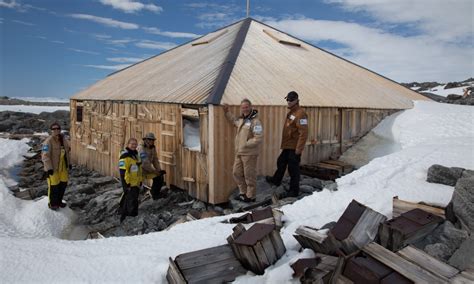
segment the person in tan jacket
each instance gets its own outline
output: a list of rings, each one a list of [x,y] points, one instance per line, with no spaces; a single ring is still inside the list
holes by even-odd
[[[267,182],[276,185],[280,185],[287,167],[290,175],[290,186],[288,196],[296,197],[299,193],[300,167],[301,156],[308,136],[308,120],[307,115],[303,109],[299,105],[298,95],[295,91],[291,91],[285,98],[287,101],[289,111],[286,118],[282,133],[282,138],[281,147],[282,151],[277,160],[277,169],[273,176],[267,176],[266,178]]]
[[[48,198],[49,200],[48,205],[50,209],[55,210],[66,207],[66,203],[62,202],[65,191],[68,181],[68,170],[71,169],[70,160],[70,145],[61,132],[61,126],[57,123],[53,123],[50,127],[52,134],[43,142],[42,151],[42,161],[44,165],[44,170],[47,174],[48,190]]]
[[[224,105],[224,109],[227,120],[233,124],[238,129],[235,138],[235,156],[233,168],[233,177],[239,189],[239,196],[235,199],[246,202],[254,202],[256,199],[256,177],[257,171],[256,167],[259,151],[259,147],[263,138],[263,128],[258,116],[258,111],[252,108],[251,100],[245,99],[241,101],[241,115],[237,117],[230,113],[227,105]]]
[[[161,188],[164,184],[164,177],[165,171],[161,169],[156,148],[154,144],[156,139],[154,133],[148,133],[143,139],[143,143],[138,147],[138,151],[142,162],[142,169],[143,175],[145,179],[152,179],[151,193],[153,200],[159,199],[161,197]]]

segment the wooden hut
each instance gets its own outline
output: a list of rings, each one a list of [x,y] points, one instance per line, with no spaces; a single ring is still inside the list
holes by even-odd
[[[259,111],[264,130],[264,141],[258,164],[258,174],[272,174],[276,167],[276,159],[280,151],[281,132],[287,110],[284,96],[293,89],[300,94],[300,103],[309,115],[309,136],[301,163],[315,162],[339,155],[386,116],[396,111],[413,107],[412,100],[424,100],[422,96],[386,78],[255,20],[247,18],[146,60],[114,73],[75,95],[71,99],[71,127],[72,161],[107,175],[118,175],[117,164],[119,153],[129,137],[141,138],[146,132],[153,132],[158,136],[157,145],[160,160],[167,173],[166,178],[168,183],[186,190],[194,197],[213,204],[226,202],[235,185],[232,178],[232,171],[235,129],[225,119],[222,104],[229,104],[232,112],[238,113],[241,100],[248,97]]]

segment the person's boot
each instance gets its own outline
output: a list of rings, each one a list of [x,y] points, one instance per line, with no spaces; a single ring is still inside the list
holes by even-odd
[[[56,205],[52,205],[48,203],[49,210],[50,209],[54,211],[58,210],[59,208],[60,207]]]
[[[60,208],[64,208],[67,207],[67,203],[65,203],[61,201],[61,203],[59,205]]]
[[[273,178],[272,176],[266,176],[265,178],[267,182],[268,183],[272,185],[279,186],[280,184],[281,183],[276,183]]]

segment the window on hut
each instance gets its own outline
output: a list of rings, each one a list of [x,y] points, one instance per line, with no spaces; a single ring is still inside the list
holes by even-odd
[[[200,134],[200,123],[198,110],[192,109],[182,109],[183,134],[184,140],[184,147],[192,151],[201,151]]]
[[[82,122],[83,120],[83,107],[82,103],[77,103],[76,106],[76,122]]]

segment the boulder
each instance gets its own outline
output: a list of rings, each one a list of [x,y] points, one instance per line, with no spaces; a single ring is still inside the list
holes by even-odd
[[[300,181],[300,186],[304,185],[308,185],[312,187],[316,190],[322,190],[323,186],[323,185],[322,181],[316,178],[307,178]]]
[[[449,259],[448,263],[452,266],[456,267],[460,270],[465,270],[469,268],[474,270],[474,236],[471,236],[471,237],[467,239],[462,243],[460,247]]]
[[[471,233],[473,232],[474,228],[474,177],[469,178],[460,178],[456,184],[452,199],[453,205],[453,211],[461,225],[461,227],[467,230]]]
[[[448,260],[451,254],[452,253],[450,248],[445,244],[441,243],[434,243],[436,244],[432,244],[425,247],[424,251],[430,255],[436,258],[444,261]]]
[[[300,192],[304,193],[308,193],[310,194],[314,192],[315,190],[316,189],[309,185],[300,185]]]
[[[438,183],[453,186],[455,185],[457,181],[461,176],[464,170],[463,168],[453,167],[450,168],[435,164],[436,165],[433,165],[428,169],[427,182],[434,183]]]
[[[103,177],[91,177],[89,178],[89,182],[91,183],[96,187],[97,187],[113,183],[117,182],[116,181],[114,178],[114,177],[109,176],[105,176]]]

